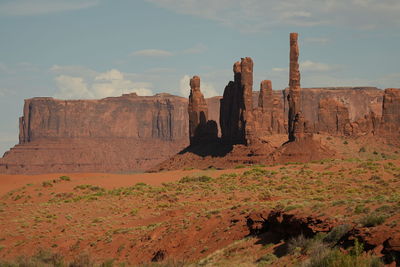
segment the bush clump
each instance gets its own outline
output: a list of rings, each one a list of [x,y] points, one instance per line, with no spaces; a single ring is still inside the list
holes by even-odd
[[[62,181],[71,181],[71,178],[68,176],[61,176],[58,178]]]
[[[194,176],[196,177],[186,176],[184,177],[179,180],[179,183],[185,183],[196,182],[200,182],[204,183],[205,182],[209,182],[213,180],[214,179],[208,176],[202,175],[204,176]]]
[[[373,227],[379,225],[380,225],[386,220],[386,216],[385,216],[381,214],[372,213],[363,217],[360,221],[361,224],[365,227]]]
[[[327,234],[323,240],[325,242],[331,244],[335,244],[341,239],[351,230],[351,226],[347,224],[343,224],[335,227]]]

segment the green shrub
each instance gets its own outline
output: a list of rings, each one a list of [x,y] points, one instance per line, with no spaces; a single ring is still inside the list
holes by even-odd
[[[368,213],[370,209],[361,204],[359,205],[357,205],[354,210],[354,212],[355,214]]]
[[[294,253],[298,252],[305,253],[308,249],[310,246],[312,242],[312,239],[310,239],[306,238],[303,234],[301,234],[296,237],[290,239],[288,243],[288,252],[290,253]]]
[[[136,216],[139,210],[137,208],[133,208],[130,212],[131,217],[132,216]]]
[[[61,175],[60,180],[65,181],[71,181],[71,178],[67,176],[62,176]]]
[[[203,182],[201,183],[208,182],[209,182],[213,180],[211,177],[203,175],[204,176],[198,176],[194,177],[186,176],[180,179],[179,182],[180,183],[198,182]]]
[[[269,266],[279,258],[275,255],[271,253],[269,253],[264,255],[257,260],[258,264],[258,266]]]
[[[366,152],[366,151],[365,147],[361,147],[359,150],[360,153]]]
[[[335,227],[327,234],[323,240],[325,242],[331,244],[335,244],[344,236],[351,230],[351,226],[347,224],[343,224]]]
[[[247,167],[246,166],[242,164],[238,164],[240,165],[235,166],[235,169],[239,169]]]
[[[363,255],[364,248],[363,245],[356,240],[354,247],[350,249],[349,253],[346,254],[337,249],[324,248],[324,250],[316,251],[312,254],[307,264],[303,264],[304,267],[383,267],[384,265],[382,261],[378,258],[369,254]]]
[[[365,227],[373,227],[379,225],[380,225],[386,220],[386,216],[380,214],[372,213],[368,215],[367,215],[360,220],[360,223]]]

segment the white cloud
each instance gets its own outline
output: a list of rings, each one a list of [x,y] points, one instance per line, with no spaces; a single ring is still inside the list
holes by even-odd
[[[55,96],[58,98],[73,99],[86,99],[103,98],[113,96],[119,96],[123,94],[135,92],[139,95],[151,95],[153,94],[151,90],[152,85],[149,83],[140,83],[134,82],[128,78],[121,72],[115,69],[103,73],[99,73],[93,78],[76,77],[67,75],[60,75],[54,79],[59,90]]]
[[[94,97],[93,93],[89,91],[88,87],[86,83],[83,78],[79,77],[74,77],[66,75],[61,75],[55,78],[56,84],[59,89],[59,91],[56,95],[56,97],[60,98],[64,98],[68,99],[75,98],[81,99],[92,98]]]
[[[189,75],[185,75],[181,78],[180,83],[179,91],[182,97],[188,97],[190,93],[190,77]],[[204,83],[202,80],[200,84],[200,89],[203,94],[205,98],[214,97],[212,96],[217,96],[218,94],[213,85],[209,83]]]
[[[67,11],[82,9],[91,7],[96,5],[100,2],[97,0],[13,0],[9,0],[0,4],[0,15],[11,16],[20,16],[39,15]]]
[[[309,0],[286,1],[278,0],[221,0],[217,1],[213,0],[145,0],[159,7],[171,10],[177,13],[191,15],[207,19],[216,21],[226,26],[233,27],[241,31],[248,32],[254,32],[263,31],[278,26],[291,26],[310,27],[320,25],[339,26],[363,29],[386,28],[397,28],[400,24],[400,18],[398,15],[400,11],[400,1],[396,0],[327,0],[323,1]]]
[[[95,77],[95,80],[98,81],[110,81],[119,80],[123,80],[124,78],[123,74],[119,71],[115,69],[112,69],[112,70],[102,73],[101,73]]]
[[[201,43],[198,44],[191,48],[186,49],[181,52],[184,54],[199,54],[205,52],[207,50],[207,46]]]
[[[131,56],[135,56],[152,57],[168,57],[173,55],[173,53],[169,51],[157,49],[146,49],[142,50],[136,51],[132,53],[131,52]]]

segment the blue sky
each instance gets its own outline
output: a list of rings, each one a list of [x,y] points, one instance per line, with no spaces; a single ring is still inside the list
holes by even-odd
[[[380,88],[400,87],[400,15],[400,0],[293,0],[107,0],[0,0],[0,155],[18,142],[18,117],[22,115],[23,100],[37,96],[51,96],[64,99],[99,98],[130,92],[147,95],[163,92],[187,96],[189,76],[200,75],[202,79],[202,89],[206,96],[221,95],[226,84],[232,77],[232,64],[242,57],[250,56],[254,59],[255,91],[261,79],[271,79],[274,89],[283,89],[288,84],[288,41],[290,32],[299,32],[302,87],[347,86],[376,86]]]

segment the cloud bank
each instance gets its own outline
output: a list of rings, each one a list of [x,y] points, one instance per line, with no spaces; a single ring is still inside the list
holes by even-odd
[[[154,95],[151,89],[152,85],[149,83],[140,83],[134,82],[128,78],[123,73],[115,69],[101,73],[97,73],[93,76],[80,77],[63,74],[59,75],[54,79],[58,90],[54,97],[65,99],[95,99],[113,96],[119,96],[123,94],[136,92],[138,95],[145,96]]]

